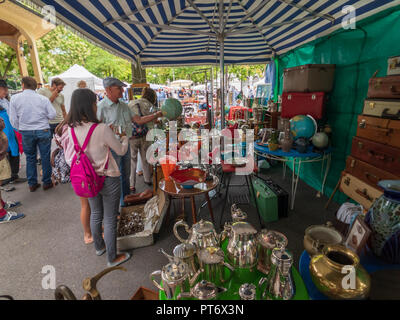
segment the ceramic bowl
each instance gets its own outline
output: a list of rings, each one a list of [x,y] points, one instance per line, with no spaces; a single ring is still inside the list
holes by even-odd
[[[204,182],[206,179],[206,172],[200,169],[196,168],[190,168],[188,169],[179,169],[170,174],[170,176],[172,180],[186,189],[191,189],[196,184]]]

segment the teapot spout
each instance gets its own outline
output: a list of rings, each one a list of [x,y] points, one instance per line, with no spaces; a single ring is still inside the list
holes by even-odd
[[[166,256],[170,262],[174,262],[176,258],[174,256],[167,254],[161,247],[158,251]]]
[[[195,284],[197,280],[200,275],[200,274],[204,272],[204,270],[205,269],[201,268],[192,276],[193,277],[189,279],[189,283],[191,287]]]
[[[223,293],[227,291],[227,289],[223,287],[218,287],[216,288],[217,290],[218,295],[219,294]]]

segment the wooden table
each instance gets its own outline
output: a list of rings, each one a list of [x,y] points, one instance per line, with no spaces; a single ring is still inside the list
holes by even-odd
[[[171,179],[167,181],[164,178],[160,180],[159,185],[160,189],[164,192],[171,198],[177,198],[182,199],[182,214],[184,218],[184,198],[190,198],[191,200],[192,210],[193,224],[197,222],[196,213],[195,197],[204,194],[207,202],[211,217],[213,223],[214,221],[214,217],[211,202],[209,196],[209,192],[217,187],[219,183],[219,179],[214,175],[211,174],[212,180],[197,184],[191,189],[185,189],[180,185],[176,183]],[[167,216],[169,216],[171,203],[173,201],[170,201],[169,207],[167,212]]]

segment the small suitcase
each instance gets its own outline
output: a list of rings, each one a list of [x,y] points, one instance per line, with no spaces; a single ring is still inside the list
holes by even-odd
[[[357,178],[374,187],[383,191],[378,185],[378,182],[382,180],[399,180],[400,177],[396,176],[389,172],[383,170],[377,167],[375,167],[363,161],[357,159],[351,156],[349,156],[346,161],[346,171]]]
[[[377,99],[366,99],[364,102],[363,115],[375,116],[380,117],[386,119],[400,120],[400,100],[393,100],[385,99],[387,100]]]
[[[333,64],[309,64],[285,69],[283,75],[283,92],[329,92],[332,90],[334,81],[335,65]]]
[[[383,118],[360,115],[358,117],[358,121],[357,136],[363,138],[364,138],[387,145],[394,146],[392,147],[400,148],[400,120],[381,119]]]
[[[349,197],[363,206],[367,211],[376,199],[380,197],[383,193],[382,191],[375,188],[366,183],[350,174],[344,171],[342,172],[342,176],[339,189],[345,194]]]
[[[374,166],[386,171],[390,172],[396,176],[400,176],[400,149],[399,149],[386,145],[369,140],[357,137],[353,138],[351,153],[352,156],[358,159],[366,162]]]
[[[369,98],[395,99],[400,99],[400,75],[391,75],[393,76],[379,77],[372,77],[369,81],[369,86],[367,96]]]
[[[311,93],[282,93],[281,114],[281,118],[291,118],[297,115],[310,115],[317,120],[322,119],[324,114],[325,96],[325,92],[315,92]]]
[[[278,220],[278,198],[276,195],[268,186],[264,181],[258,178],[254,178],[252,181],[253,188],[256,196],[257,205],[258,207],[259,213],[264,222],[273,222]],[[250,201],[253,206],[255,206],[253,192],[252,188],[250,188]]]

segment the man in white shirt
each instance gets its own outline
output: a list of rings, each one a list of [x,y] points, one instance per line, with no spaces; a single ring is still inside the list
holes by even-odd
[[[53,137],[55,129],[58,125],[60,123],[64,120],[66,116],[66,112],[64,102],[64,97],[61,93],[66,83],[62,79],[58,78],[53,78],[51,84],[51,88],[47,88],[43,87],[36,92],[48,98],[52,104],[57,114],[55,118],[49,121],[51,134]]]
[[[55,118],[57,113],[49,99],[35,92],[37,87],[37,83],[35,79],[31,77],[24,77],[22,80],[22,86],[23,92],[12,96],[9,107],[9,116],[12,126],[21,133],[24,152],[26,156],[27,163],[26,168],[29,187],[31,192],[36,191],[40,186],[37,180],[37,146],[39,149],[42,163],[43,175],[43,189],[47,190],[53,187],[51,179],[51,166],[50,162],[51,142],[52,137],[50,131],[49,121]]]

